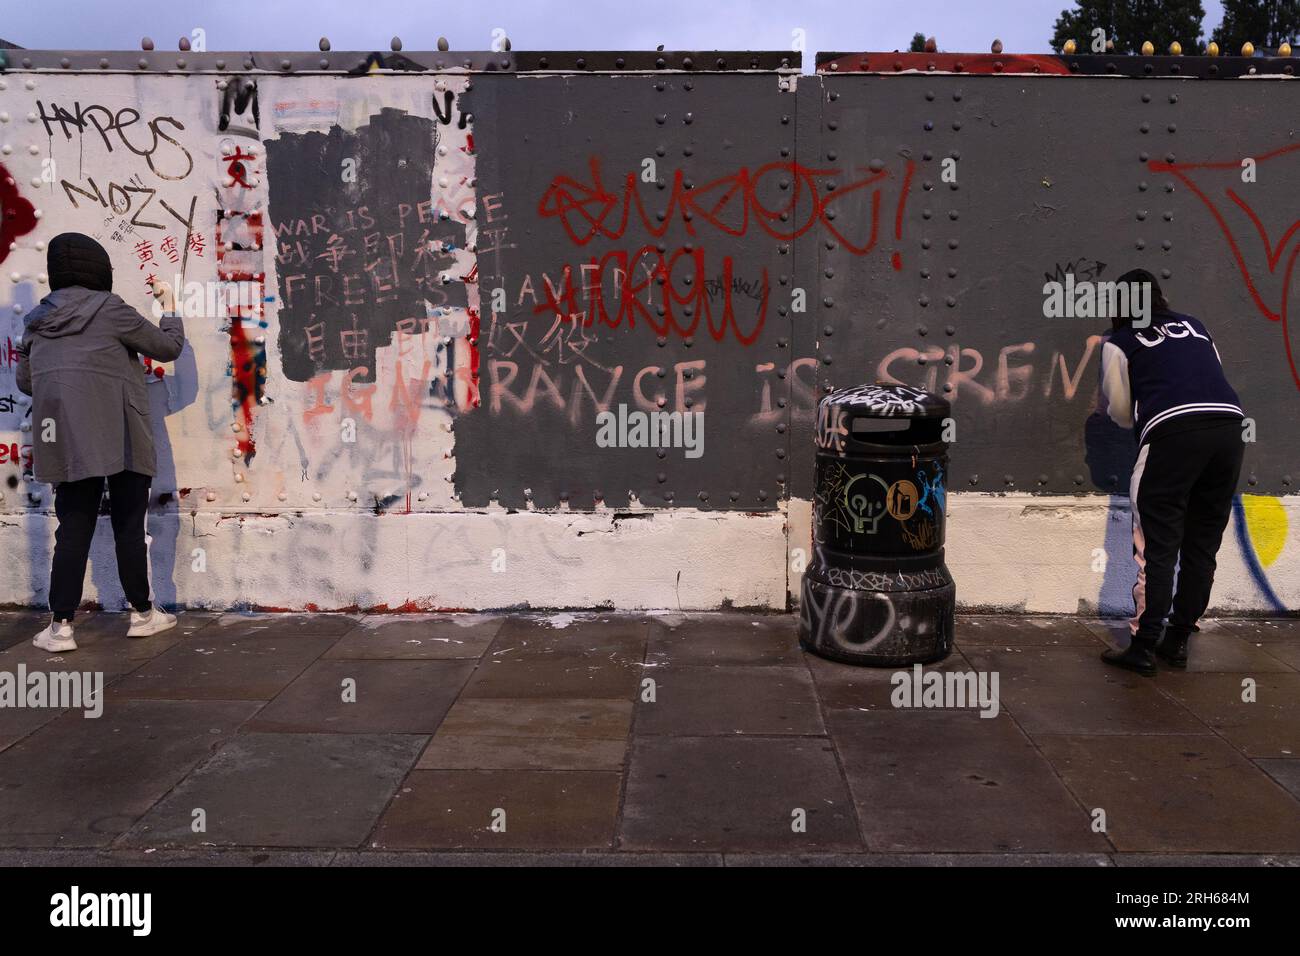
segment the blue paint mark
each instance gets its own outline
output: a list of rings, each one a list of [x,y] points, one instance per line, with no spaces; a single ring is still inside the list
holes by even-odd
[[[934,464],[934,476],[927,479],[924,473],[924,469],[918,469],[916,476],[922,492],[918,506],[925,514],[934,516],[930,504],[931,499],[936,502],[941,513],[946,509],[946,494],[944,486],[944,478],[941,466]]]
[[[1275,611],[1284,611],[1288,610],[1272,589],[1254,551],[1249,535],[1244,508],[1240,495],[1233,498],[1233,523],[1238,544],[1246,564],[1256,584]]]

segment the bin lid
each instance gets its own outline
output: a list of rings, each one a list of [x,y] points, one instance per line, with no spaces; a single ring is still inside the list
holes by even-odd
[[[938,395],[911,386],[891,384],[865,384],[836,390],[821,400],[821,405],[839,407],[857,416],[891,418],[947,418],[950,414],[950,404],[948,400]]]

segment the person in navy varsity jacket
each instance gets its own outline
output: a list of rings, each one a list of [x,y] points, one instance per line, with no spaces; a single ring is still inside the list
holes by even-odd
[[[1209,603],[1218,550],[1231,510],[1243,460],[1242,410],[1238,396],[1224,375],[1221,357],[1210,333],[1197,318],[1171,311],[1154,276],[1143,270],[1134,270],[1119,278],[1119,283],[1149,282],[1151,310],[1145,327],[1135,326],[1132,319],[1112,317],[1113,330],[1102,350],[1102,387],[1110,418],[1122,427],[1133,428],[1139,448],[1129,489],[1138,577],[1134,588],[1135,614],[1130,623],[1132,639],[1127,649],[1103,653],[1105,662],[1150,676],[1156,672],[1156,655],[1172,667],[1186,667],[1188,639]]]

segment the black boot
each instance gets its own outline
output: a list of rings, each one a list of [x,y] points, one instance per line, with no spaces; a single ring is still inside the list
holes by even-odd
[[[1144,642],[1132,641],[1128,647],[1122,650],[1109,649],[1101,655],[1103,661],[1114,666],[1126,669],[1148,677],[1156,675],[1157,669],[1155,658],[1149,645]]]
[[[1171,667],[1178,669],[1186,669],[1188,662],[1188,648],[1189,634],[1185,632],[1178,632],[1167,629],[1163,638],[1156,646],[1154,650],[1155,654]]]

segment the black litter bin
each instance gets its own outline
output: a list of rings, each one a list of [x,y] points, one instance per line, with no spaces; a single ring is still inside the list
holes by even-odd
[[[865,385],[835,391],[820,401],[817,421],[812,556],[803,578],[799,633],[802,645],[819,656],[855,664],[887,666],[932,662],[944,658],[953,648],[955,585],[944,563],[947,448],[943,433],[951,412],[947,400],[920,389],[894,385]]]

